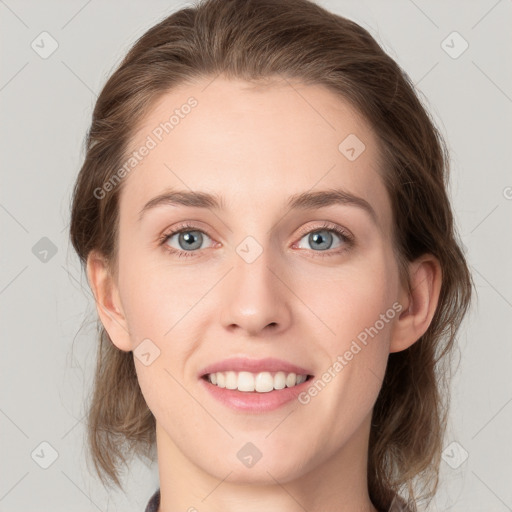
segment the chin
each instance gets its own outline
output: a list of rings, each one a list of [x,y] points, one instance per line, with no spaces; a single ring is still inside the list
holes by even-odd
[[[224,479],[229,474],[227,478],[231,483],[246,484],[275,485],[276,480],[281,483],[291,481],[300,477],[307,472],[308,465],[303,456],[299,459],[300,448],[294,449],[282,442],[274,451],[269,445],[261,449],[256,448],[257,443],[243,442],[237,443],[237,448],[208,455],[208,461],[220,461],[217,463],[204,465],[205,459],[200,460],[203,469],[220,480]],[[290,457],[294,452],[298,457]]]

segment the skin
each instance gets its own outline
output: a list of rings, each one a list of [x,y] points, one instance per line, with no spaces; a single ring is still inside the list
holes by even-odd
[[[174,89],[162,97],[137,129],[132,146],[137,149],[156,126],[193,96],[199,104],[126,176],[120,200],[119,255],[115,274],[110,273],[100,253],[91,252],[86,267],[100,317],[113,343],[122,351],[133,351],[146,338],[157,346],[161,353],[148,367],[134,357],[140,388],[156,420],[161,499],[160,512],[195,509],[199,511],[376,511],[368,496],[366,465],[371,413],[381,387],[389,353],[407,349],[428,329],[437,305],[441,283],[440,263],[429,254],[409,265],[412,293],[401,285],[391,242],[391,203],[380,176],[379,147],[372,127],[346,103],[322,86],[277,81],[260,86],[218,77]],[[208,364],[233,356],[280,358],[307,368],[319,378],[349,347],[359,333],[374,323],[397,301],[403,308],[306,406],[294,401],[274,411],[256,414],[235,411],[216,401],[199,384],[198,371]],[[291,194],[326,189],[341,187],[366,200],[376,212],[376,222],[361,208],[339,204],[319,209],[289,211],[285,203]],[[148,210],[139,223],[138,215],[146,202],[169,188],[217,193],[225,197],[225,210],[168,205]],[[183,221],[192,221],[203,233],[203,243],[192,258],[179,258],[157,243],[160,236]],[[319,250],[299,229],[320,230],[324,220],[350,231],[356,241],[351,248],[333,232],[331,249]],[[337,148],[349,134],[356,134],[367,149],[351,162]],[[240,257],[235,248],[249,235],[261,245],[262,254],[251,264]],[[236,453],[249,441],[261,451],[263,457],[250,469],[239,461]],[[176,235],[166,245],[183,250]]]

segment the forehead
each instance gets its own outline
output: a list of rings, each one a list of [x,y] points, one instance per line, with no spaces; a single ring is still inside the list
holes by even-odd
[[[130,216],[134,222],[146,202],[167,189],[203,191],[223,197],[226,211],[238,215],[243,211],[270,212],[274,206],[281,208],[284,199],[299,193],[340,187],[364,199],[373,206],[382,225],[389,220],[390,207],[385,189],[380,177],[381,169],[378,141],[371,127],[348,103],[323,86],[303,84],[284,80],[258,85],[218,77],[178,87],[162,96],[140,124],[129,148],[139,152],[139,158],[125,179],[121,199],[121,217]]]

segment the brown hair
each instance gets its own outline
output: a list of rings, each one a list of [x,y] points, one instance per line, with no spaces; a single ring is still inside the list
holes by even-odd
[[[387,509],[396,493],[407,493],[412,507],[418,498],[430,499],[436,491],[443,438],[447,420],[450,361],[456,334],[471,300],[472,280],[458,240],[448,196],[448,154],[445,143],[416,94],[410,78],[362,27],[307,0],[206,0],[168,16],[140,37],[104,86],[98,98],[86,142],[86,156],[74,188],[70,232],[72,243],[84,266],[91,249],[102,253],[115,271],[119,197],[123,182],[99,200],[96,192],[121,168],[137,126],[157,100],[172,88],[200,78],[223,76],[255,82],[281,77],[324,86],[351,104],[372,125],[381,146],[383,179],[393,207],[393,242],[401,277],[407,282],[406,263],[428,252],[440,261],[443,279],[437,310],[426,333],[407,350],[390,354],[386,374],[373,412],[368,459],[368,482],[370,497],[376,507]],[[155,443],[155,419],[146,404],[139,387],[132,354],[116,349],[102,325],[98,325],[100,334],[93,394],[88,412],[87,441],[96,471],[104,484],[112,481],[120,488],[119,465],[127,460],[128,453],[148,456]]]

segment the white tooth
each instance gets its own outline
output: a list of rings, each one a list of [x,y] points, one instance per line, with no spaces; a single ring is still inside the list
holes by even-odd
[[[220,372],[217,372],[216,377],[217,375],[217,386],[223,388],[225,388],[225,377],[224,373]]]
[[[275,374],[274,379],[274,388],[279,390],[285,388],[286,384],[286,375],[285,373],[280,371]]]
[[[225,381],[225,385],[226,389],[231,389],[233,390],[237,388],[237,374],[233,371],[227,371],[226,374]]]
[[[263,393],[281,389],[298,385],[306,381],[308,375],[298,375],[294,373],[285,374],[285,372],[279,371],[272,375],[271,372],[262,372],[255,374],[245,371],[240,372],[230,371],[225,372],[220,372],[209,374],[208,378],[209,382],[221,388],[233,390],[237,389],[244,392],[259,392]]]
[[[249,372],[245,371],[241,371],[238,375],[238,390],[246,392],[253,392],[255,389],[255,380],[253,374]]]
[[[289,373],[286,378],[286,386],[289,387],[296,385],[296,377],[297,377],[295,373]]]
[[[258,392],[269,392],[273,390],[274,380],[270,372],[261,372],[257,374],[255,381],[255,390]]]

